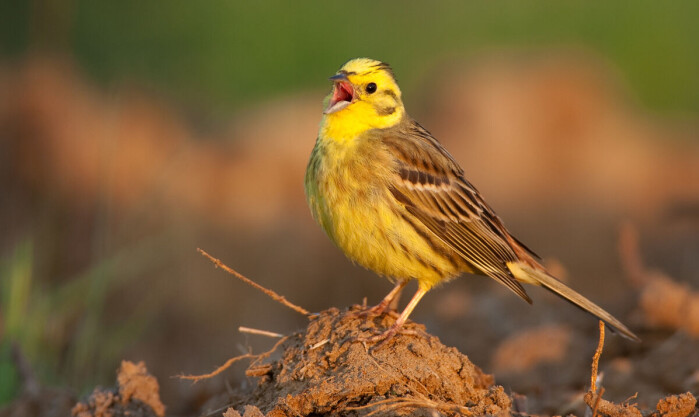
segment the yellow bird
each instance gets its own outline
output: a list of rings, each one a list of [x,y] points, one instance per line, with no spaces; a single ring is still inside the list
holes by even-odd
[[[641,340],[622,323],[600,307],[562,283],[546,271],[533,252],[509,233],[501,220],[464,176],[463,170],[448,152],[430,133],[407,114],[401,99],[401,91],[388,64],[367,58],[358,58],[348,62],[330,79],[334,84],[321,122],[318,136],[306,171],[305,182],[306,196],[313,216],[334,243],[353,261],[396,282],[395,288],[371,312],[378,314],[384,311],[409,280],[416,279],[419,285],[417,291],[391,328],[373,340],[388,339],[398,331],[423,296],[434,286],[465,273],[482,274],[496,279],[531,304],[531,300],[521,283],[542,286],[594,315],[629,339]]]

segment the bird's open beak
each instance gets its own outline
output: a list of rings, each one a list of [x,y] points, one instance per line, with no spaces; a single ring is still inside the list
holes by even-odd
[[[339,111],[345,108],[354,101],[355,96],[354,89],[348,79],[346,74],[339,73],[329,78],[330,80],[334,82],[334,87],[333,94],[328,105],[324,113],[329,114]]]

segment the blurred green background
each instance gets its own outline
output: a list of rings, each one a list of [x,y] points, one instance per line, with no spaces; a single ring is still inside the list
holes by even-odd
[[[330,2],[142,1],[37,0],[0,2],[0,66],[9,74],[33,57],[55,57],[74,66],[81,82],[76,97],[86,90],[115,109],[133,88],[173,111],[195,133],[181,134],[197,141],[202,135],[215,142],[235,143],[238,137],[230,132],[203,135],[252,109],[274,100],[312,91],[318,103],[301,154],[310,150],[328,77],[348,59],[366,55],[392,64],[409,103],[429,93],[440,65],[479,59],[484,56],[538,56],[578,54],[603,62],[635,104],[666,119],[695,126],[699,109],[699,2],[691,0],[664,2],[641,0],[632,2],[538,1],[461,2],[375,1]],[[245,293],[237,282],[223,290],[216,289],[223,280],[193,250],[198,245],[220,249],[215,255],[227,255],[257,278],[284,276],[266,283],[282,292],[299,291],[302,306],[318,310],[329,305],[309,290],[324,291],[340,306],[359,301],[369,288],[379,294],[386,288],[372,279],[355,283],[349,277],[372,275],[351,267],[311,223],[305,207],[297,230],[293,213],[269,229],[249,230],[235,221],[222,226],[214,220],[170,213],[147,198],[124,210],[107,188],[73,206],[80,197],[62,194],[52,182],[44,186],[30,174],[22,174],[28,163],[11,155],[51,153],[55,148],[26,144],[26,140],[47,133],[9,111],[0,115],[0,179],[2,212],[0,246],[0,405],[10,402],[21,390],[12,352],[13,343],[29,359],[42,383],[72,387],[79,393],[89,392],[95,384],[111,385],[117,362],[128,355],[147,359],[149,368],[161,372],[166,394],[185,403],[179,383],[166,378],[182,371],[203,372],[239,346],[229,333],[244,319],[278,321],[279,311],[261,313],[234,300],[228,302],[224,294]],[[557,248],[556,233],[568,221],[549,217],[550,231],[539,235],[539,247]],[[15,79],[8,75],[0,90],[9,110],[22,91],[7,94]],[[347,279],[334,291],[318,285],[331,272]],[[222,165],[236,165],[239,153],[224,148]],[[622,216],[616,213],[592,229],[603,233]],[[269,330],[292,329],[302,323],[297,317]],[[261,123],[285,132],[274,113]],[[301,176],[292,180],[295,199],[302,200]],[[213,294],[200,295],[202,279],[211,283]],[[273,244],[279,249],[271,263],[266,258]],[[312,234],[307,243],[298,237],[308,229]],[[516,219],[519,211],[500,203]],[[145,287],[135,298],[129,287]],[[173,175],[169,171],[156,173],[162,178]],[[578,204],[570,213],[587,210]],[[342,299],[353,285],[357,291]],[[210,188],[211,195],[227,191]],[[21,101],[18,109],[32,108]],[[317,266],[321,257],[329,266]]]
[[[19,56],[37,45],[69,52],[93,76],[104,83],[136,79],[183,100],[197,100],[227,107],[244,106],[255,100],[322,85],[322,80],[349,57],[366,56],[381,58],[400,70],[401,83],[409,88],[437,59],[452,55],[462,57],[493,48],[531,49],[554,48],[578,48],[596,53],[616,66],[642,101],[654,109],[683,112],[699,110],[699,55],[697,51],[699,3],[689,0],[659,3],[651,0],[630,2],[542,1],[466,2],[456,1],[424,2],[415,1],[301,2],[270,1],[260,2],[143,2],[135,0],[119,1],[5,1],[0,7],[3,24],[0,28],[1,52],[6,56]]]

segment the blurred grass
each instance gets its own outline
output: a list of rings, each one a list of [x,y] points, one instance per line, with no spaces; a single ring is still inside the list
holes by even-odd
[[[10,256],[0,259],[0,319],[5,320],[0,332],[0,405],[7,403],[19,392],[20,384],[11,354],[11,347],[14,343],[28,359],[42,383],[67,385],[85,393],[97,384],[109,381],[126,348],[145,331],[163,301],[157,301],[162,291],[146,292],[137,300],[118,300],[119,303],[134,304],[134,308],[113,323],[106,319],[105,311],[109,299],[139,278],[146,271],[163,262],[162,252],[169,237],[158,236],[149,238],[102,258],[97,257],[92,265],[83,273],[70,278],[60,285],[48,285],[46,277],[34,277],[35,249],[30,238],[16,245]]]
[[[25,326],[29,308],[32,283],[32,271],[33,259],[31,242],[26,241],[17,245],[13,254],[6,260],[0,263],[0,321],[0,379],[0,405],[7,403],[17,394],[20,388],[19,383],[19,373],[13,364],[12,355],[12,344],[21,342],[32,337],[31,332],[37,329]],[[35,351],[36,345],[27,347]]]
[[[436,3],[411,1],[299,2],[270,1],[262,2],[203,2],[171,1],[167,2],[58,0],[28,3],[12,2],[0,7],[0,15],[15,17],[0,32],[0,52],[16,56],[34,44],[68,50],[91,75],[104,82],[135,80],[149,84],[185,102],[213,103],[222,111],[283,93],[327,86],[322,81],[350,57],[369,56],[384,60],[396,66],[402,85],[409,89],[422,73],[445,57],[463,57],[494,48],[530,49],[545,48],[576,48],[602,55],[621,71],[644,103],[653,108],[671,112],[699,112],[699,49],[695,43],[699,37],[699,2],[688,0],[661,3],[650,0],[628,2],[542,1],[461,2],[453,0]]]

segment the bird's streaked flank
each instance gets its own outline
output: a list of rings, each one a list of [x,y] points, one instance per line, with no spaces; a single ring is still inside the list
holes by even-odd
[[[331,79],[334,83],[320,127],[319,134],[306,171],[305,184],[307,199],[313,216],[332,240],[350,259],[396,282],[396,286],[372,311],[378,313],[383,311],[410,279],[417,279],[419,289],[391,328],[374,340],[390,338],[396,333],[428,290],[465,272],[491,276],[531,304],[530,298],[520,283],[543,286],[597,317],[629,339],[640,340],[627,327],[607,312],[550,275],[538,260],[536,255],[509,233],[500,219],[465,178],[463,170],[433,136],[406,113],[401,98],[401,93],[389,65],[375,60],[361,58],[348,61]]]

